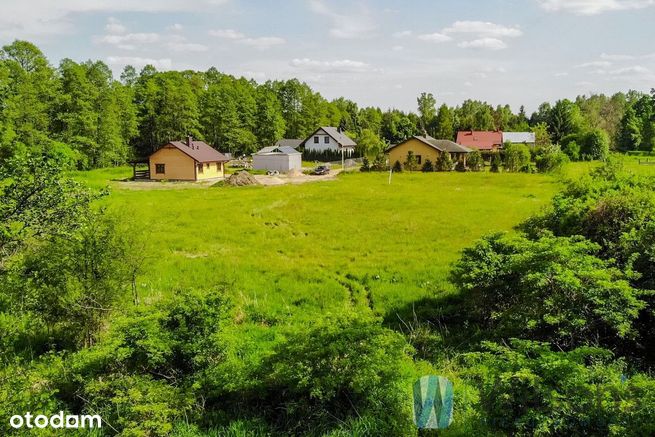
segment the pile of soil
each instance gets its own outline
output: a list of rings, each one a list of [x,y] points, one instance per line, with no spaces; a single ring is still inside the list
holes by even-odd
[[[245,171],[241,171],[232,175],[225,180],[225,185],[232,186],[242,186],[259,185],[259,182],[249,173]]]

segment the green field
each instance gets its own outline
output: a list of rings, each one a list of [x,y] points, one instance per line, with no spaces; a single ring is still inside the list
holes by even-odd
[[[327,182],[269,187],[221,188],[198,188],[188,185],[167,184],[165,189],[131,189],[129,184],[115,181],[129,177],[131,170],[124,168],[78,173],[77,178],[96,188],[109,185],[112,193],[102,201],[138,234],[135,250],[143,251],[146,257],[138,285],[140,295],[146,303],[185,288],[206,289],[226,287],[246,321],[267,326],[283,323],[310,322],[317,314],[340,311],[353,303],[365,303],[382,316],[419,299],[449,290],[448,270],[462,249],[484,234],[510,230],[530,215],[546,205],[565,177],[577,177],[589,170],[589,163],[571,163],[562,173],[551,175],[472,173],[396,174],[389,186],[387,174],[348,174]],[[655,166],[641,166],[631,159],[625,165],[637,173],[655,173]]]
[[[127,169],[84,173],[82,178],[95,188],[110,183],[113,192],[104,201],[112,211],[128,222],[143,239],[138,245],[147,256],[139,283],[139,295],[149,301],[185,288],[207,289],[226,285],[245,320],[266,326],[303,320],[309,322],[319,313],[340,311],[345,307],[363,301],[381,315],[418,299],[448,290],[447,274],[459,251],[483,234],[508,230],[545,205],[558,188],[556,176],[516,174],[395,174],[390,186],[387,174],[348,174],[334,181],[291,186],[234,188],[175,189],[132,190],[109,180],[128,176]]]

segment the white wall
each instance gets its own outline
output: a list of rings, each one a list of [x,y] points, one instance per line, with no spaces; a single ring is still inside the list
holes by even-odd
[[[265,155],[253,155],[253,168],[256,170],[264,170],[271,171],[288,172],[293,169],[302,170],[302,155],[298,154],[291,155],[271,154]]]
[[[334,139],[328,135],[321,129],[314,135],[305,143],[305,150],[309,151],[320,152],[331,151],[335,152],[339,152],[340,150],[338,143]],[[319,137],[319,142],[317,145],[314,141],[314,137]],[[329,143],[325,143],[325,138],[329,138]]]

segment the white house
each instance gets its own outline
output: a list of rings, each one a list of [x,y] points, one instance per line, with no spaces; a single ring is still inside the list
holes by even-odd
[[[280,146],[277,145],[261,149],[260,151],[253,155],[253,169],[258,170],[277,171],[282,173],[286,173],[292,170],[302,170],[302,154],[292,147],[288,146]]]
[[[306,152],[317,154],[335,154],[350,156],[354,153],[357,144],[344,133],[333,127],[321,127],[301,143]]]

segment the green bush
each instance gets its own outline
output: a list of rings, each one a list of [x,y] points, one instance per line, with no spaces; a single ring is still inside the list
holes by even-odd
[[[500,171],[502,164],[502,160],[500,154],[501,153],[493,153],[491,158],[490,169],[491,172],[496,173],[500,172]]]
[[[454,164],[450,155],[450,153],[444,152],[439,154],[437,159],[435,163],[435,170],[439,172],[448,172],[453,170]]]
[[[481,153],[477,150],[473,150],[467,157],[467,164],[469,169],[474,172],[479,172],[484,170],[484,161]]]
[[[509,144],[504,147],[505,163],[505,169],[510,172],[528,172],[531,160],[530,149],[524,144]]]
[[[494,331],[496,337],[518,336],[531,339],[549,341],[564,349],[595,342],[612,344],[635,335],[634,323],[645,303],[641,300],[639,291],[631,287],[625,275],[610,263],[595,256],[599,249],[597,245],[579,237],[563,238],[545,234],[535,241],[519,236],[511,237],[498,234],[484,238],[473,247],[465,250],[453,270],[453,280],[467,297],[471,305],[471,315],[483,326]]]
[[[543,173],[555,171],[561,169],[569,160],[568,156],[564,153],[561,150],[558,146],[546,146],[537,149],[535,153],[535,163],[538,171]]]
[[[466,355],[466,361],[470,366],[469,374],[480,386],[480,405],[486,416],[486,422],[494,429],[512,435],[528,436],[539,435],[595,435],[634,436],[653,435],[655,428],[652,415],[655,405],[655,381],[642,375],[624,378],[625,365],[622,361],[614,362],[609,351],[596,348],[582,348],[567,352],[553,352],[549,345],[526,341],[512,340],[509,346],[488,343],[484,344],[485,352]]]
[[[398,161],[396,161],[393,166],[393,172],[399,173],[403,171],[403,167],[401,163]]]
[[[264,403],[259,405],[276,423],[278,428],[290,434],[305,434],[318,435],[335,430],[336,424],[365,418],[373,428],[368,431],[372,435],[406,435],[414,432],[407,394],[404,384],[411,368],[410,347],[400,335],[382,327],[378,321],[360,319],[340,318],[326,320],[308,331],[295,333],[289,336],[264,363],[259,378],[263,385],[257,390]]]
[[[422,172],[434,172],[434,166],[431,160],[430,161],[429,159],[425,161],[422,167]]]

